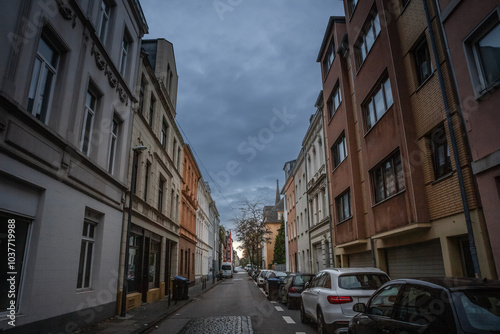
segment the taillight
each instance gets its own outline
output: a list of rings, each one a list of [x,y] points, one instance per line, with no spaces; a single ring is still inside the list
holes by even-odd
[[[296,289],[294,287],[290,287],[289,289],[289,293],[297,293]]]
[[[330,304],[342,304],[349,303],[353,301],[352,297],[346,296],[327,296],[327,299]]]

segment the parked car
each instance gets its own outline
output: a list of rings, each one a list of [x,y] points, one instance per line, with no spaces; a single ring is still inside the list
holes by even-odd
[[[268,270],[264,269],[262,270],[261,270],[257,277],[257,284],[259,287],[263,287],[265,283],[265,280],[267,276],[272,270]]]
[[[360,313],[351,319],[349,326],[349,333],[353,334],[360,333],[391,333],[395,332],[412,334],[435,333],[500,333],[500,281],[489,281],[472,278],[428,278],[419,280],[411,279],[397,279],[383,285],[380,289],[376,291],[366,304],[358,303],[353,306],[354,310]]]
[[[301,293],[304,289],[304,285],[312,279],[316,275],[305,273],[292,273],[286,277],[280,287],[279,295],[279,299],[282,303],[286,304],[288,309],[292,309],[298,307],[300,301]]]
[[[306,286],[301,295],[301,307],[300,314],[302,323],[306,323],[310,320],[315,321],[318,327],[318,333],[324,333],[329,329],[337,329],[343,327],[347,327],[351,318],[356,314],[352,308],[354,304],[368,301],[369,297],[381,286],[390,280],[387,274],[376,268],[334,268],[321,270]]]

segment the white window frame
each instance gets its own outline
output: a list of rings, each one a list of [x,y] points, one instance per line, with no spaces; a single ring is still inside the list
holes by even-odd
[[[122,40],[120,51],[120,63],[119,68],[120,74],[124,77],[126,73],[126,69],[128,60],[128,53],[131,43],[128,38],[126,33],[124,33]]]
[[[106,43],[107,34],[111,16],[111,7],[109,3],[105,0],[102,0],[99,10],[100,11],[99,16],[99,21],[98,25],[97,34],[103,45]]]
[[[491,90],[500,85],[500,80],[490,83],[486,79],[486,74],[478,51],[477,44],[489,33],[500,25],[500,9],[496,8],[493,12],[486,17],[464,40],[463,45],[466,57],[472,84],[476,98],[480,98]]]
[[[118,144],[118,140],[120,124],[121,123],[119,119],[115,115],[113,118],[110,128],[110,141],[108,159],[108,172],[113,175],[115,165],[116,153]]]
[[[333,93],[328,102],[328,110],[330,118],[331,120],[339,107],[342,101],[340,86],[341,85],[337,84],[335,89],[334,89]]]
[[[335,170],[345,159],[346,159],[348,154],[347,151],[347,145],[345,135],[345,133],[342,133],[342,134],[337,140],[333,146],[333,160]],[[336,161],[337,155],[338,152],[339,161]]]
[[[356,56],[358,63],[358,68],[360,68],[366,59],[368,55],[376,41],[381,31],[380,20],[377,12],[375,8],[371,13],[375,13],[374,15],[370,14],[369,18],[365,24],[363,30],[356,43],[355,52],[356,50]],[[371,45],[367,45],[368,37],[371,37],[372,40]]]
[[[39,43],[31,80],[28,96],[28,101],[33,100],[31,104],[28,102],[28,110],[31,114],[42,122],[47,124],[49,119],[50,109],[57,73],[57,67],[59,62],[60,54],[47,39],[44,35],[39,39]],[[53,57],[52,62],[44,57],[39,48],[44,44],[53,51]],[[46,85],[49,72],[52,76],[52,78],[48,88]]]
[[[92,143],[92,137],[94,122],[96,116],[97,102],[98,98],[97,95],[92,92],[89,87],[87,91],[85,102],[84,120],[82,129],[82,133],[80,149],[86,156],[90,155]],[[94,98],[94,106],[88,106],[88,99],[89,95]],[[88,135],[88,143],[85,151],[85,141],[87,132],[86,129],[89,128]],[[90,116],[90,126],[88,124]]]
[[[351,218],[352,218],[351,199],[350,189],[348,189],[345,191],[335,199],[335,204],[337,212],[337,217],[338,221],[337,224],[341,223]],[[349,212],[346,212],[346,208],[347,210]]]
[[[80,258],[78,268],[78,278],[81,274],[81,283],[77,278],[77,290],[89,290],[92,288],[92,284],[93,264],[95,251],[97,228],[97,224],[91,220],[85,219],[84,222],[84,228],[82,234],[82,241],[81,246],[85,246],[84,247],[83,267],[82,264],[82,248],[80,248]],[[88,263],[89,250],[89,246],[91,246],[91,255],[90,263]],[[93,236],[89,235],[91,225],[93,228]],[[86,274],[88,274],[88,284],[86,284]]]
[[[374,127],[387,111],[393,104],[394,102],[392,94],[392,87],[390,82],[390,78],[387,76],[384,80],[380,82],[376,85],[377,89],[374,91],[363,105],[362,107],[365,127],[367,132]],[[376,97],[380,92],[382,95],[383,109],[378,114],[376,101]],[[371,121],[369,127],[368,120],[369,118]]]

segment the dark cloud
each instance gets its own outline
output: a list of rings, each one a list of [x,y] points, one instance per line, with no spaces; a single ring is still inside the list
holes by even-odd
[[[261,199],[273,205],[276,191],[276,179],[280,179],[280,188],[284,182],[283,166],[285,162],[296,158],[309,123],[309,116],[315,112],[314,104],[321,88],[320,66],[315,62],[330,15],[344,15],[342,1],[322,0],[305,1],[301,0],[275,0],[271,1],[255,0],[202,0],[143,0],[141,3],[151,32],[145,38],[164,38],[173,43],[179,80],[177,111],[177,120],[185,134],[185,141],[192,146],[205,180],[211,183],[212,196],[216,201],[222,223],[228,228],[232,227],[232,219],[242,198]]]

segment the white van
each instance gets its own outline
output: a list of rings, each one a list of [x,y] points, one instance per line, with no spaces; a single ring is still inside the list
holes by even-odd
[[[230,262],[222,262],[221,269],[223,278],[228,277],[233,278],[233,270],[232,263]]]

